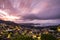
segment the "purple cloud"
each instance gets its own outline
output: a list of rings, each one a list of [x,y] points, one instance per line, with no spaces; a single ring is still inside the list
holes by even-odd
[[[23,20],[21,21],[26,20],[35,20],[48,19],[60,19],[60,0],[0,0],[0,10],[2,10],[8,12],[9,15],[14,15],[12,16],[20,17],[20,18],[16,20],[16,22],[20,20]]]

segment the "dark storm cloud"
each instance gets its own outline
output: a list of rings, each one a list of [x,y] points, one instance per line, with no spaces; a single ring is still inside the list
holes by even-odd
[[[42,12],[36,13],[38,14],[32,14],[26,15],[22,18],[27,19],[31,19],[29,20],[36,19],[60,19],[60,0],[51,0],[50,3],[52,5],[47,8]]]
[[[30,15],[24,16],[23,17],[24,20],[29,19],[33,20],[36,19],[40,19],[40,17],[37,17],[39,16],[32,14],[28,14]]]
[[[22,21],[27,20],[33,20],[38,19],[36,20],[45,19],[60,19],[60,0],[0,0],[0,10],[2,10],[2,12],[6,12],[8,14],[9,14],[10,17],[11,15],[15,17],[18,17],[17,21],[16,19],[15,22],[20,21],[24,22]],[[4,14],[4,13],[3,13],[3,14]]]
[[[60,19],[60,8],[52,8],[54,9],[49,9],[41,13],[37,14],[29,14],[22,17],[26,20],[27,19],[33,20],[36,19],[40,19],[38,20],[43,19]]]

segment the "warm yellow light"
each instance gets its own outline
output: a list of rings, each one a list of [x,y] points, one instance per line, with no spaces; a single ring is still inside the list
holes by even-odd
[[[33,35],[33,38],[36,38],[36,35]]]
[[[57,30],[60,32],[60,26],[56,28],[58,29]]]
[[[32,31],[28,32],[31,33],[32,33]]]
[[[11,36],[9,33],[7,38],[10,38]]]
[[[41,40],[41,37],[36,37],[39,39],[37,40]]]
[[[60,32],[60,29],[59,26],[57,30]]]

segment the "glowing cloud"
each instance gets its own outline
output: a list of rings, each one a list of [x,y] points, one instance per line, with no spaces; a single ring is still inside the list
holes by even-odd
[[[2,20],[9,20],[9,21],[19,22],[20,23],[20,22],[27,22],[27,20],[31,20],[30,22],[32,21],[35,22],[35,21],[33,21],[34,20],[38,19],[39,21],[41,21],[41,19],[43,19],[42,21],[46,23],[50,21],[47,20],[46,22],[44,19],[60,19],[60,0],[4,0],[4,1],[3,0],[0,0],[0,19],[2,19]],[[51,20],[50,22],[52,22]],[[2,10],[3,9],[3,10]],[[6,10],[7,9],[7,10]],[[33,19],[33,20],[32,19]],[[37,22],[37,21],[36,22]]]
[[[16,21],[14,20],[21,18],[16,16],[10,15],[6,12],[2,10],[0,10],[0,17],[1,15],[0,19],[7,21]]]
[[[7,13],[2,10],[0,10],[0,14],[9,15]]]

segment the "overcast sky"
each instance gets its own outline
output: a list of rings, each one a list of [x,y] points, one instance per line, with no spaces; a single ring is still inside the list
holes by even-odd
[[[40,20],[42,22],[46,23],[46,22],[49,23],[49,20],[50,20],[50,22],[52,22],[52,23],[60,23],[59,19],[60,20],[60,0],[0,0],[0,19],[3,19],[3,20],[9,20],[9,21],[13,21],[18,23],[19,22],[20,23],[20,22],[36,22],[36,21],[39,22],[38,20]],[[56,19],[57,19],[57,20]],[[41,20],[42,20],[42,21]],[[54,20],[55,20],[55,21]],[[48,22],[47,21],[48,21]],[[53,21],[53,22],[52,21]]]

